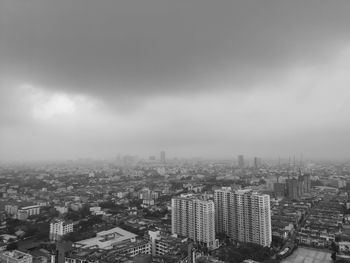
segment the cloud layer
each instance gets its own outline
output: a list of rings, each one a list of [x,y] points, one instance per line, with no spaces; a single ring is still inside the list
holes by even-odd
[[[186,2],[157,0],[141,1],[94,1],[90,0],[62,1],[31,0],[27,1],[1,0],[0,78],[0,157],[7,160],[58,158],[73,158],[81,156],[109,157],[121,152],[148,155],[163,149],[179,156],[192,156],[229,157],[241,153],[273,157],[283,155],[304,153],[311,157],[347,158],[350,154],[348,133],[350,129],[350,86],[350,1],[223,1],[195,0]]]

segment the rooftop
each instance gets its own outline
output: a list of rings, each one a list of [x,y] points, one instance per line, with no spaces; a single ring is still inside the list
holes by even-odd
[[[12,250],[14,251],[6,251],[1,254],[10,258],[17,259],[19,259],[28,257],[32,257],[31,256],[30,254],[27,254],[17,250]]]
[[[20,208],[23,210],[24,208],[24,210],[29,209],[37,208],[41,206],[39,205],[31,205],[33,206],[28,206]]]
[[[75,243],[76,245],[81,247],[84,248],[97,247],[101,249],[107,249],[112,247],[115,245],[125,241],[128,241],[137,237],[137,235],[133,233],[127,231],[118,227],[105,231],[100,232],[96,234],[96,237],[84,240],[79,241]]]

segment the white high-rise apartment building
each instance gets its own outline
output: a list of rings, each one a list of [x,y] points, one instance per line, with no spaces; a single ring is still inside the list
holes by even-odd
[[[216,190],[214,194],[216,226],[217,233],[223,233],[225,234],[234,240],[241,242],[247,242],[259,244],[263,246],[270,246],[272,240],[271,223],[270,198],[269,195],[262,195],[254,192],[250,189],[232,191],[228,186],[219,190]]]
[[[215,239],[215,208],[213,200],[206,200],[202,197],[197,196],[193,195],[182,195],[179,197],[172,198],[172,234],[176,234],[180,236],[187,237],[195,241],[206,244],[209,249],[213,249],[217,248],[218,244],[218,240]]]
[[[67,234],[73,232],[73,222],[69,221],[65,221],[61,219],[56,219],[50,223],[50,240],[57,241],[57,240],[61,240],[62,237]]]

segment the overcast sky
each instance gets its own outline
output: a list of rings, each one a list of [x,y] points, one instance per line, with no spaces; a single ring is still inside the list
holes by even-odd
[[[187,157],[195,156],[233,158],[238,154],[275,158],[302,154],[310,158],[350,158],[350,1],[278,0],[273,1],[170,0],[0,0],[0,160],[36,160],[65,159],[81,157],[106,158],[115,156],[119,153],[143,156],[157,155],[164,149],[168,156]]]

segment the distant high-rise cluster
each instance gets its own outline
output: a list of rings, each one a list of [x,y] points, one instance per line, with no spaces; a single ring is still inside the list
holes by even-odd
[[[252,161],[252,162],[247,161],[247,157],[246,159],[244,155],[238,155],[237,158],[237,166],[239,169],[252,168],[257,169],[261,168],[262,164],[262,159],[259,157],[254,157]]]
[[[179,197],[172,198],[172,234],[176,234],[180,236],[188,237],[195,241],[205,244],[209,249],[214,249],[218,247],[218,242],[215,238],[215,208],[213,200],[206,200],[205,198],[194,195],[183,195]]]
[[[225,234],[236,241],[243,242],[247,242],[259,244],[263,246],[270,246],[272,240],[271,223],[270,200],[269,195],[261,195],[249,189],[232,191],[232,189],[228,187],[223,188],[214,192],[214,200],[216,208],[216,232]]]

